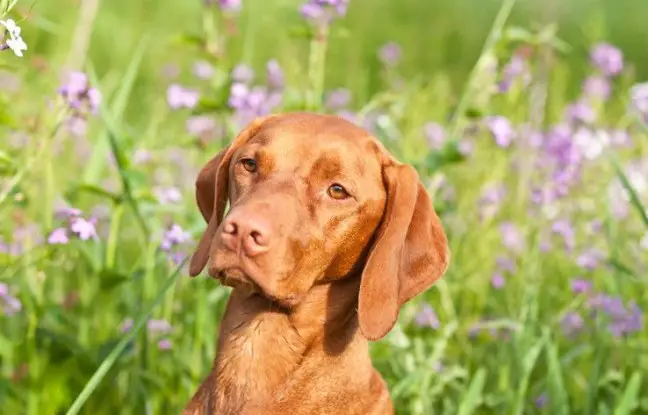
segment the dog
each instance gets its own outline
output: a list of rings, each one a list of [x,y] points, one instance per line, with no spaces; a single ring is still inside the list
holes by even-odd
[[[433,285],[448,269],[450,254],[447,238],[431,200],[414,167],[398,162],[371,133],[338,116],[300,112],[292,112],[259,117],[239,133],[232,143],[207,162],[196,178],[196,202],[207,226],[189,263],[189,273],[193,278],[207,268],[209,275],[232,289],[221,325],[213,368],[185,408],[182,415],[284,414],[295,415],[394,414],[394,406],[385,381],[371,363],[368,343],[383,338],[395,325],[401,306]]]

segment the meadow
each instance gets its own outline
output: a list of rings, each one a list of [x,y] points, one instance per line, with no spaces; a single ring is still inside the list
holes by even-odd
[[[304,110],[338,114],[370,130],[401,160],[415,165],[432,195],[451,244],[452,262],[446,274],[434,287],[405,306],[392,333],[372,346],[372,359],[389,384],[398,414],[648,414],[648,336],[643,313],[648,307],[648,9],[645,0],[519,0],[301,0],[107,1],[95,0],[0,0],[0,412],[7,414],[178,414],[209,370],[215,351],[217,329],[229,291],[207,276],[190,279],[185,264],[205,226],[194,200],[194,181],[200,167],[254,117],[274,112]]]

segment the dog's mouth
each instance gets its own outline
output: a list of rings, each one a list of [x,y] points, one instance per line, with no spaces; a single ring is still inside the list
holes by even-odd
[[[238,267],[233,267],[224,269],[218,272],[217,279],[224,285],[242,291],[248,299],[254,300],[263,299],[284,310],[289,310],[295,307],[299,302],[298,296],[292,295],[281,297],[269,294],[247,273],[242,269]]]

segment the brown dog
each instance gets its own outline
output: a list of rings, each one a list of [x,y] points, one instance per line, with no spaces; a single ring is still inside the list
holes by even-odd
[[[432,285],[446,270],[449,259],[447,240],[429,196],[412,167],[397,162],[371,134],[339,117],[304,113],[267,116],[252,123],[201,170],[196,183],[197,204],[208,226],[191,260],[190,273],[194,277],[207,266],[210,276],[233,288],[220,329],[218,351],[212,370],[182,414],[309,414],[394,414],[394,409],[385,383],[371,363],[367,342],[380,339],[392,329],[403,304]],[[228,199],[232,208],[223,219]]]

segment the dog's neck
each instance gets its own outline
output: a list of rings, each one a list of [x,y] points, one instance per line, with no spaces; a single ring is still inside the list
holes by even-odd
[[[310,381],[303,368],[316,360],[317,367],[353,348],[363,348],[368,360],[353,364],[370,364],[367,341],[362,337],[358,328],[356,311],[359,279],[355,277],[314,287],[298,306],[290,311],[282,311],[262,297],[247,297],[239,290],[233,289],[220,330],[217,355],[212,373],[215,390],[211,397],[213,408],[217,413],[235,413],[252,404],[268,405],[272,401],[287,399],[293,389],[300,388],[299,382]]]

